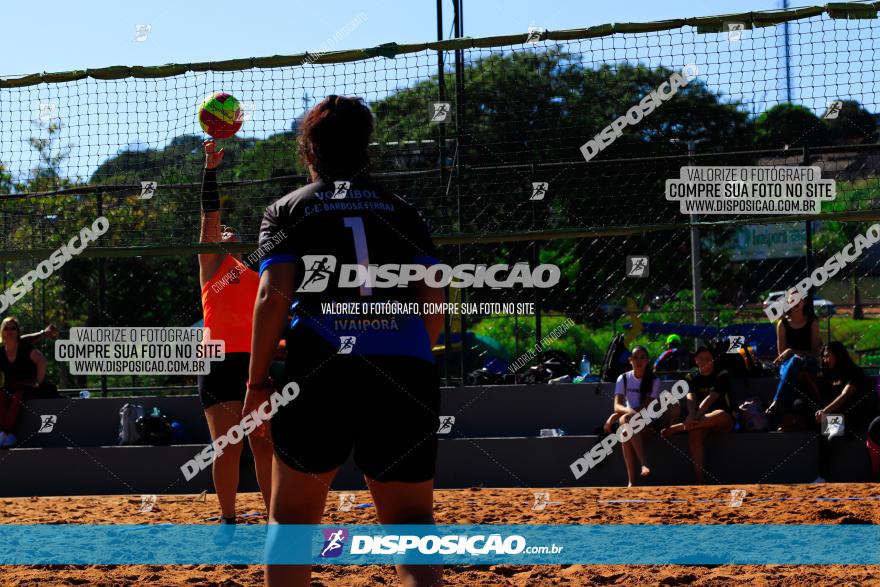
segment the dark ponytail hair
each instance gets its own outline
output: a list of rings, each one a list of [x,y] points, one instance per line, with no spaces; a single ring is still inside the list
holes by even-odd
[[[701,352],[706,352],[710,354],[713,360],[717,359],[714,351],[708,346],[703,345],[698,347],[694,353],[694,357],[698,356]]]
[[[369,165],[368,145],[374,129],[373,114],[362,98],[330,95],[315,106],[306,114],[299,130],[298,144],[300,160],[311,165],[317,175],[326,182],[337,180],[350,180],[366,172]]]
[[[860,367],[854,363],[845,346],[840,341],[830,341],[821,348],[821,353],[829,352],[835,356],[835,368],[827,375],[841,379],[864,379],[864,373]]]
[[[653,371],[650,359],[650,356],[646,347],[640,345],[632,348],[631,356],[640,350],[644,352],[648,360],[646,365],[645,372],[641,380],[640,389],[640,406],[645,407],[650,400],[650,395],[652,391],[654,381],[656,377]]]
[[[815,308],[812,296],[809,291],[806,295],[802,295],[803,309],[804,318],[809,321],[816,318]],[[785,320],[790,320],[791,308],[784,313]],[[786,292],[786,297],[788,296],[790,292]]]

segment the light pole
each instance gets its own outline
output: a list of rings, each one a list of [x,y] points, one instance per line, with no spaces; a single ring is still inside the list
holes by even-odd
[[[700,234],[699,229],[696,224],[698,218],[696,214],[691,214],[689,218],[690,225],[692,286],[693,298],[693,321],[694,325],[703,325],[702,312],[702,301],[701,268],[700,259],[701,253]],[[688,139],[686,143],[688,151],[688,167],[693,166],[693,156],[695,151],[696,145],[707,139]],[[680,139],[672,138],[669,143],[682,143]]]

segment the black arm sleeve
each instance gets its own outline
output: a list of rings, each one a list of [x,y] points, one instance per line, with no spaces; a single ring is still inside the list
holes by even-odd
[[[203,177],[201,196],[201,206],[203,211],[207,212],[218,211],[220,207],[219,204],[219,193],[218,189],[215,169],[205,169]]]

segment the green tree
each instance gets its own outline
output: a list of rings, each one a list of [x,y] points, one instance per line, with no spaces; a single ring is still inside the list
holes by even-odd
[[[764,148],[781,148],[787,145],[793,147],[828,145],[831,141],[827,125],[807,108],[803,106],[785,103],[774,106],[760,115],[755,122],[755,145]]]
[[[858,234],[864,234],[870,224],[865,222],[839,221],[823,221],[820,230],[815,231],[814,246],[817,252],[816,267],[823,263],[827,258],[842,250],[846,245],[852,242]],[[837,181],[837,194],[835,200],[822,202],[822,212],[846,212],[872,209],[879,196],[875,180],[858,180],[854,181]],[[857,277],[858,261],[854,261],[846,266],[842,273],[850,282],[852,310],[851,317],[857,320],[864,319],[864,314]]]
[[[751,143],[752,127],[747,114],[738,103],[728,103],[696,79],[625,132],[586,167],[579,147],[671,77],[673,70],[626,63],[585,66],[580,56],[556,50],[541,53],[523,52],[496,54],[467,65],[464,75],[464,92],[460,97],[462,139],[457,155],[464,169],[474,165],[498,165],[498,169],[481,171],[467,170],[460,179],[461,198],[453,202],[446,198],[446,184],[423,186],[428,217],[437,218],[452,232],[478,233],[684,221],[682,215],[662,197],[664,180],[678,175],[678,167],[688,164],[686,158],[662,162],[621,162],[630,158],[686,153],[678,146],[690,139],[699,139],[701,152],[745,147]],[[600,301],[627,293],[640,298],[651,285],[622,283],[625,251],[663,253],[652,257],[652,270],[675,282],[689,279],[686,264],[687,246],[681,252],[665,232],[599,239],[559,240],[541,243],[541,261],[563,264],[563,281],[544,302],[543,308],[561,311],[597,307]],[[437,99],[437,77],[433,77],[372,104],[378,120],[378,142],[438,140],[441,126],[429,122],[426,111],[429,102]],[[532,177],[527,165],[550,162],[561,164],[546,177],[552,181],[548,200],[538,207],[527,201]],[[404,169],[427,169],[437,166],[437,151],[397,160]],[[511,245],[482,246],[481,262],[527,258],[510,256]],[[461,226],[452,212],[461,204]],[[455,88],[453,75],[446,78],[446,88]],[[469,246],[467,254],[481,255]],[[455,128],[448,126],[447,138]]]
[[[455,157],[462,175],[440,177],[438,140],[454,136],[455,125],[442,127],[428,121],[428,102],[438,99],[437,77],[427,78],[371,104],[377,118],[375,166],[380,171],[424,171],[420,174],[385,176],[390,188],[404,196],[416,194],[415,204],[433,224],[435,234],[520,231],[684,222],[683,216],[663,198],[663,184],[688,162],[683,143],[698,138],[701,152],[723,151],[752,144],[752,123],[741,105],[723,98],[695,79],[622,135],[587,166],[579,147],[671,77],[672,69],[625,63],[586,66],[582,56],[557,50],[497,53],[465,65],[464,92],[457,97],[462,118],[460,144],[449,143],[443,163],[450,169]],[[195,242],[198,236],[198,185],[201,175],[201,137],[183,134],[159,149],[124,150],[103,163],[87,182],[97,190],[77,200],[77,207],[92,213],[98,189],[112,228],[104,238],[109,245],[177,245]],[[597,304],[613,296],[650,294],[651,284],[622,280],[624,257],[628,251],[652,253],[652,272],[676,283],[688,280],[687,248],[667,233],[641,233],[630,236],[543,242],[540,248],[540,261],[561,265],[564,281],[551,292],[540,292],[543,311],[558,310],[586,323]],[[226,154],[218,179],[254,182],[220,188],[224,222],[238,227],[247,241],[254,241],[264,205],[297,186],[297,181],[262,181],[305,172],[296,154],[295,133],[287,131],[262,139],[232,138],[221,142]],[[122,259],[106,263],[113,282],[107,300],[115,318],[136,325],[153,319],[183,322],[198,319],[198,285],[193,255],[151,261]],[[532,250],[524,243],[461,245],[461,257],[471,262],[494,263],[527,260]],[[552,180],[549,199],[538,205],[528,200],[534,176],[529,167],[541,163],[557,163],[544,179]],[[136,198],[139,185],[145,179],[159,182],[157,196],[145,202]],[[139,275],[152,303],[135,302]],[[95,288],[80,277],[75,285],[88,293]],[[446,85],[455,100],[453,75],[446,75]],[[440,251],[454,257],[460,249],[450,247]],[[678,158],[646,160],[655,155],[673,155]],[[144,272],[158,270],[161,275],[144,278]],[[477,164],[496,168],[476,170]]]
[[[875,141],[874,134],[877,128],[877,122],[874,115],[861,106],[857,100],[843,100],[841,110],[836,118],[830,118],[825,121],[829,130],[829,135],[833,144],[857,144]]]
[[[12,176],[5,164],[0,160],[0,195],[4,195],[8,194],[12,192],[13,186]]]

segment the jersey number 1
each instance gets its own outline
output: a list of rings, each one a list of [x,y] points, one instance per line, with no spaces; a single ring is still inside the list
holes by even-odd
[[[344,226],[352,230],[356,255],[358,264],[368,269],[369,267],[369,256],[364,225],[362,217],[344,217]],[[372,288],[362,284],[359,289],[361,296],[368,296],[372,295]]]

